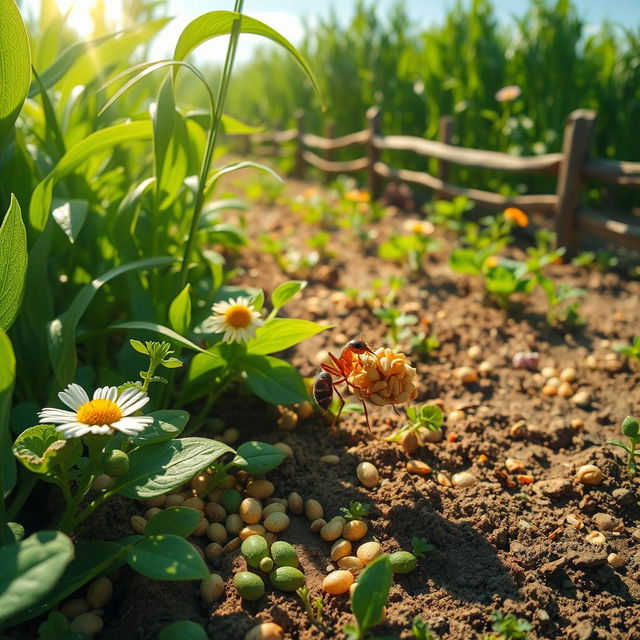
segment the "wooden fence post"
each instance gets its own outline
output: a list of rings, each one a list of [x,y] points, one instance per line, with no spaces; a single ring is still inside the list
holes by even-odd
[[[299,179],[303,179],[304,175],[304,144],[303,140],[304,132],[304,111],[300,109],[296,111],[295,115],[297,131],[296,143],[294,175]]]
[[[445,144],[452,144],[452,139],[454,131],[454,119],[450,116],[442,116],[439,121],[439,130],[438,141]],[[440,160],[438,164],[438,178],[445,182],[449,182],[450,170],[450,164],[444,160]],[[438,191],[435,195],[436,199],[442,199],[446,195],[442,192]]]
[[[371,198],[375,200],[381,196],[382,192],[382,179],[380,175],[376,173],[374,166],[379,160],[380,152],[374,143],[374,138],[382,135],[382,120],[380,107],[372,106],[366,111],[367,127],[370,135],[368,145],[368,158],[369,162],[368,169],[368,187]]]
[[[335,136],[335,122],[332,120],[327,123],[326,129],[326,133],[325,137],[332,140]],[[327,149],[325,155],[326,161],[332,161],[334,154],[334,149]],[[332,178],[332,174],[326,171],[324,178],[325,184],[328,184]]]
[[[556,193],[558,198],[555,225],[555,229],[557,236],[557,246],[566,248],[566,254],[569,258],[574,255],[578,245],[577,228],[577,211],[581,194],[584,187],[584,181],[580,173],[582,165],[587,157],[589,149],[597,115],[594,110],[579,109],[572,112],[569,116],[564,129],[562,152],[563,157],[559,169]]]

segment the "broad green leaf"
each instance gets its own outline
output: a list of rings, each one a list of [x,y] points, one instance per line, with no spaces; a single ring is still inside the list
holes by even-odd
[[[12,397],[15,379],[16,360],[10,339],[4,331],[0,329],[0,374],[0,456],[2,477],[0,479],[2,483],[1,489],[4,495],[0,495],[1,500],[14,488],[16,481],[16,462],[11,450],[10,414]]]
[[[301,319],[273,318],[256,330],[256,337],[248,342],[247,351],[252,354],[259,355],[265,355],[283,350],[293,346],[306,339],[314,336],[332,327]]]
[[[52,217],[73,245],[86,220],[89,204],[87,200],[72,199],[66,200],[53,199],[52,204]]]
[[[160,632],[158,636],[158,640],[208,640],[209,636],[204,628],[199,624],[190,620],[181,620],[170,624],[164,627]]]
[[[443,414],[441,409],[436,405],[427,405],[422,406],[419,411],[419,421],[430,429],[435,431],[441,427],[443,420]]]
[[[186,411],[176,410],[160,410],[149,414],[154,420],[152,424],[147,427],[138,435],[130,438],[129,441],[133,446],[142,446],[173,439],[180,435],[187,423],[190,417]]]
[[[98,541],[80,541],[75,543],[75,557],[65,570],[54,591],[30,606],[25,610],[8,620],[7,626],[11,627],[37,616],[47,611],[91,580],[113,568],[117,568],[118,563],[122,561],[126,553],[126,549],[114,542]]]
[[[242,444],[237,450],[237,456],[233,463],[240,467],[248,473],[253,474],[263,474],[275,468],[283,461],[286,456],[281,450],[274,446],[267,443],[256,441],[250,441]]]
[[[133,547],[128,553],[127,562],[134,569],[147,577],[157,580],[194,580],[206,578],[209,574],[207,566],[191,544],[183,538],[176,535],[155,535],[146,537]]]
[[[479,275],[482,271],[482,263],[479,259],[478,252],[470,249],[459,249],[452,252],[449,259],[449,263],[452,269],[457,272],[460,273],[472,275]]]
[[[298,281],[294,280],[282,283],[276,287],[272,294],[271,299],[273,310],[273,315],[275,315],[279,309],[286,305],[296,294],[306,287],[308,281]]]
[[[15,196],[11,194],[10,205],[0,228],[0,329],[7,331],[13,323],[19,311],[22,302],[25,284],[28,260],[26,232],[19,204]]]
[[[164,494],[189,481],[198,473],[211,466],[223,455],[234,452],[227,444],[204,438],[183,438],[166,442],[160,442],[136,449],[129,454],[131,471],[117,480],[111,491],[132,498],[148,498]]]
[[[118,330],[133,330],[148,331],[154,333],[178,344],[183,347],[193,350],[206,355],[211,358],[218,358],[216,354],[203,349],[191,341],[185,338],[174,331],[161,325],[155,323],[140,321],[132,321],[113,324],[105,328],[105,331]]]
[[[189,329],[191,322],[191,311],[190,284],[187,284],[171,303],[169,310],[169,323],[172,329],[181,335],[185,335]]]
[[[177,60],[184,60],[187,55],[201,44],[213,38],[230,34],[236,21],[241,20],[239,29],[240,33],[247,33],[262,36],[285,48],[294,58],[307,75],[317,93],[320,94],[319,88],[313,72],[305,59],[289,41],[269,26],[249,16],[229,11],[213,11],[204,14],[193,20],[183,30],[176,45],[173,58]]]
[[[3,143],[18,116],[27,94],[31,79],[31,62],[28,36],[22,17],[14,0],[0,0],[0,146],[1,150]]]
[[[52,321],[49,326],[49,352],[51,364],[60,386],[64,386],[73,381],[77,365],[76,346],[76,329],[79,321],[93,299],[96,293],[103,285],[119,275],[136,270],[143,270],[165,266],[175,263],[177,259],[169,256],[160,256],[135,261],[112,269],[83,287],[75,297],[66,313]]]
[[[362,634],[374,626],[380,621],[383,610],[388,601],[388,596],[392,581],[392,572],[391,563],[388,555],[383,555],[367,566],[358,577],[357,585],[351,599],[352,609],[358,623],[359,628]]]
[[[0,547],[0,623],[32,605],[52,590],[75,554],[73,544],[67,536],[58,531],[41,531],[18,543]]]
[[[274,170],[267,166],[253,161],[243,161],[239,162],[233,163],[224,166],[214,172],[207,181],[205,189],[205,196],[210,198],[218,181],[224,176],[246,168],[253,168],[265,172],[275,179],[275,180],[284,184],[284,181]]]
[[[145,536],[171,534],[186,538],[190,536],[198,525],[202,517],[201,513],[195,509],[190,507],[169,507],[161,511],[148,520],[145,530]]]
[[[278,358],[260,355],[247,355],[242,361],[242,365],[246,372],[248,387],[258,396],[269,403],[289,405],[308,400],[309,396],[299,372],[288,363]]]
[[[58,475],[61,469],[69,469],[79,460],[82,453],[82,445],[80,440],[76,438],[67,440],[61,433],[57,432],[53,425],[41,424],[27,429],[17,437],[12,449],[15,456],[26,468],[35,473],[47,476]]]

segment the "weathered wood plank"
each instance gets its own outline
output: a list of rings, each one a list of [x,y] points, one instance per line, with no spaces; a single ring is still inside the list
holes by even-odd
[[[601,180],[612,183],[625,186],[635,186],[640,187],[640,163],[605,159],[591,159],[586,161],[581,169],[582,174],[585,178]]]
[[[304,134],[303,139],[304,144],[308,147],[329,151],[360,144],[366,144],[369,139],[369,132],[365,130],[360,131],[337,138],[323,137],[312,134]]]
[[[329,161],[306,149],[303,153],[303,158],[305,162],[323,171],[330,173],[345,173],[364,170],[369,167],[369,159],[364,157],[349,161]]]
[[[617,220],[611,219],[597,212],[590,209],[584,209],[580,211],[577,221],[580,231],[586,231],[604,239],[609,240],[627,246],[631,248],[640,250],[640,225],[631,225]]]

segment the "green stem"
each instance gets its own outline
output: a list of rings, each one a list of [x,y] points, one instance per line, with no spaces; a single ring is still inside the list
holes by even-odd
[[[98,507],[106,500],[114,494],[108,491],[99,496],[95,499],[83,510],[73,519],[69,528],[72,530],[79,524],[83,521]]]
[[[184,288],[187,282],[188,266],[204,202],[206,183],[216,143],[225,101],[238,42],[241,23],[240,15],[233,23],[231,30],[230,39],[218,91],[215,111],[207,137],[206,150],[201,168],[190,228],[184,251],[180,274],[180,291]],[[241,14],[243,5],[243,0],[235,0],[235,12]]]
[[[30,474],[19,483],[18,484],[18,491],[10,506],[7,508],[5,516],[7,522],[14,520],[31,493],[38,479],[38,477],[34,474]]]

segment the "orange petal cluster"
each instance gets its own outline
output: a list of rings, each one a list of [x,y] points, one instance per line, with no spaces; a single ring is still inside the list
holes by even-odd
[[[417,395],[417,390],[414,382],[416,374],[416,369],[410,365],[408,358],[404,354],[382,347],[375,350],[375,355],[365,354],[359,357],[353,368],[348,380],[355,394],[363,400],[368,400],[378,406],[400,404],[415,399]]]

